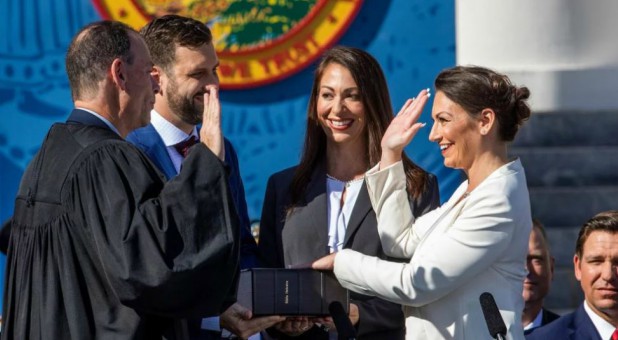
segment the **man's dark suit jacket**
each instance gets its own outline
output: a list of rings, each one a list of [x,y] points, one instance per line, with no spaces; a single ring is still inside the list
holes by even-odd
[[[542,309],[542,316],[541,323],[540,327],[544,326],[553,321],[554,321],[560,317],[561,316],[547,309],[543,308]],[[535,329],[539,327],[530,329],[524,330],[524,335],[528,335],[530,333]]]
[[[549,323],[556,320],[557,319],[561,316],[547,309],[543,308],[543,312],[541,326],[547,325]]]
[[[240,259],[241,269],[258,267],[257,250],[257,245],[250,230],[250,220],[248,215],[243,183],[240,174],[237,156],[233,147],[229,141],[225,138],[225,162],[229,169],[229,183],[232,196],[240,222],[241,250],[241,255]],[[169,180],[177,175],[175,168],[164,143],[160,136],[152,124],[148,124],[147,126],[133,131],[127,136],[127,140],[141,149],[165,176]]]
[[[526,335],[526,340],[608,340],[606,339],[602,339],[591,320],[584,309],[583,303],[572,313],[563,316],[545,326],[539,327],[533,330],[530,334]]]
[[[328,254],[328,199],[326,191],[326,173],[324,165],[320,165],[313,173],[307,188],[304,203],[294,208],[294,212],[286,218],[286,211],[291,203],[289,189],[296,167],[287,169],[271,176],[268,182],[260,225],[260,240],[258,248],[265,264],[270,267],[282,268],[286,265],[308,263]],[[351,292],[351,302],[358,305],[360,318],[357,329],[359,339],[403,339],[405,332],[405,321],[400,305],[376,298]],[[385,259],[389,258],[383,252],[377,229],[377,220],[371,204],[365,184],[363,184],[350,217],[344,241],[344,248],[350,248],[367,255],[376,256]],[[439,193],[435,177],[431,174],[428,188],[421,198],[411,206],[416,217],[439,206]],[[296,339],[320,339],[326,337],[326,333],[316,327]]]

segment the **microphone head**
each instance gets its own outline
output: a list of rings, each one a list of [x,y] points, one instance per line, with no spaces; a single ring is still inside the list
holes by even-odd
[[[489,292],[485,292],[481,294],[479,299],[485,320],[490,334],[493,338],[497,338],[498,333],[499,334],[506,337],[507,330],[506,326],[502,318],[493,296]]]

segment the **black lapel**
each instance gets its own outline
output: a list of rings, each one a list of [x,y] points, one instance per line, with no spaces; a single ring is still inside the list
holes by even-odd
[[[100,119],[92,114],[86,111],[79,109],[73,109],[73,110],[67,120],[67,123],[72,124],[80,124],[99,127],[111,130],[105,123],[105,122]]]
[[[326,184],[326,172],[318,166],[312,172],[310,179],[304,192],[303,201],[296,205],[286,219],[281,232],[281,239],[284,257],[284,261],[286,265],[295,264],[308,263],[328,254],[328,226],[327,205]]]
[[[551,311],[544,308],[542,308],[542,322],[541,324],[542,326],[547,324],[559,318],[559,315],[556,314]]]
[[[372,208],[371,203],[366,185],[366,183],[364,182],[356,200],[346,231],[345,237],[343,245],[345,248],[351,237],[358,229],[368,213],[370,212]]]

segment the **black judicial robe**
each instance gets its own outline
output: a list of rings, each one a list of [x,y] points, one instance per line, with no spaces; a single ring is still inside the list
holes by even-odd
[[[54,124],[39,152],[27,168],[21,182],[15,204],[5,275],[2,339],[180,339],[185,337],[178,319],[217,315],[235,300],[238,275],[238,222],[229,192],[225,167],[213,153],[200,143],[192,148],[178,176],[166,183],[164,178],[142,152],[107,128],[99,119],[83,111],[74,110],[67,124]]]

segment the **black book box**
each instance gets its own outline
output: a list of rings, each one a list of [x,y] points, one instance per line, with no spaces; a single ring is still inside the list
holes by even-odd
[[[290,269],[254,268],[241,271],[237,299],[241,305],[251,310],[255,316],[275,315],[322,316],[329,316],[329,303],[336,301],[341,303],[346,313],[349,313],[349,292],[341,286],[332,273],[322,272],[310,269]]]

